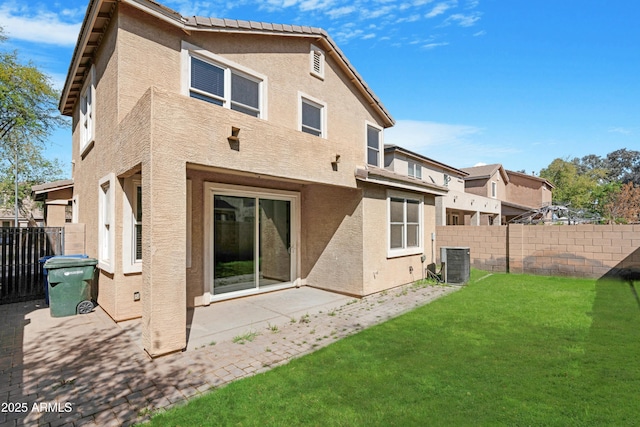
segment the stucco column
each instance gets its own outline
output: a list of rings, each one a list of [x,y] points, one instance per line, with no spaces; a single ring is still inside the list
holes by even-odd
[[[176,154],[170,144],[153,143],[149,161],[142,164],[143,247],[143,290],[142,337],[144,349],[153,357],[181,350],[186,347],[186,192],[186,165]]]
[[[470,225],[475,226],[479,226],[480,224],[480,218],[481,216],[479,211],[475,211],[471,216],[470,221]]]
[[[441,226],[446,225],[446,214],[445,197],[440,196],[435,198],[435,212],[436,226]]]

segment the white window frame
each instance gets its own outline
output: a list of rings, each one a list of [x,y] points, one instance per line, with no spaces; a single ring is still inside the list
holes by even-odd
[[[109,273],[114,273],[115,220],[115,175],[111,173],[99,180],[98,193],[99,191],[98,204],[98,224],[99,228],[98,233],[98,267],[103,270]]]
[[[311,43],[310,50],[310,74],[324,81],[325,71],[325,54],[323,50],[312,44]]]
[[[204,257],[205,261],[204,272],[205,293],[209,293],[211,302],[268,292],[300,286],[305,284],[299,276],[301,261],[301,253],[298,249],[301,245],[301,231],[300,227],[301,221],[301,196],[299,192],[283,190],[259,188],[209,182],[204,181],[203,186],[203,200],[205,200],[204,239]],[[227,294],[214,295],[214,266],[213,262],[214,246],[214,199],[215,195],[227,195],[237,197],[250,197],[265,198],[290,201],[291,215],[291,243],[290,251],[292,263],[290,273],[292,281],[279,285],[271,286],[265,289],[253,288]],[[255,221],[256,234],[258,230],[259,221]],[[258,253],[257,246],[254,253]]]
[[[420,163],[414,161],[408,160],[408,176],[413,177],[417,179],[422,179],[422,167]]]
[[[192,265],[192,233],[193,227],[192,225],[193,221],[192,217],[193,213],[192,190],[192,180],[187,178],[186,183],[186,206],[187,210],[186,215],[187,226],[186,247],[186,267],[191,269]]]
[[[303,103],[313,106],[320,109],[321,127],[322,128],[318,129],[320,132],[319,138],[327,139],[328,135],[327,128],[327,107],[326,103],[316,98],[310,96],[301,92],[298,92],[298,130],[303,132],[303,125],[302,121],[303,117],[302,108]],[[308,134],[314,136],[316,135]]]
[[[387,226],[387,257],[391,258],[403,256],[422,254],[424,251],[424,197],[418,194],[387,190],[387,216],[386,220]],[[404,199],[403,242],[403,248],[391,248],[391,199]],[[418,202],[418,246],[412,247],[406,247],[408,229],[407,224],[407,200]]]
[[[138,273],[142,272],[142,259],[136,259],[136,228],[137,222],[136,218],[137,202],[137,189],[142,187],[140,174],[124,179],[123,207],[122,261],[123,269],[124,274]]]
[[[197,93],[222,102],[224,108],[231,109],[232,100],[231,97],[231,82],[232,74],[235,74],[258,83],[258,114],[256,118],[267,119],[267,77],[249,68],[203,49],[199,47],[183,41],[181,54],[182,56],[182,76],[181,93],[186,96],[190,96],[192,90]],[[220,98],[215,96],[191,87],[190,83],[191,77],[191,58],[193,57],[211,64],[224,70],[224,97]]]
[[[91,147],[95,141],[95,67],[92,66],[88,74],[83,88],[80,95],[79,112],[79,143],[80,155],[83,156]]]
[[[491,181],[491,197],[493,198],[497,198],[497,182],[495,181]]]
[[[365,163],[368,165],[381,168],[383,167],[384,139],[384,133],[382,127],[372,122],[365,121],[365,126],[364,131],[365,135],[364,139],[365,151]],[[378,150],[377,160],[378,164],[376,165],[369,163],[369,148],[368,133],[369,127],[370,127],[378,131],[378,145],[377,152]]]

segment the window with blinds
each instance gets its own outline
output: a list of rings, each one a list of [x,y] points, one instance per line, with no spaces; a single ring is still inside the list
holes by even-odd
[[[206,60],[191,56],[190,65],[190,74],[189,93],[191,97],[241,112],[256,117],[261,117],[261,80],[225,66],[218,65]]]

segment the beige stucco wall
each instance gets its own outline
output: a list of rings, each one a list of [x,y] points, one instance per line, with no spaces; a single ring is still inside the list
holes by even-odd
[[[423,252],[415,255],[389,257],[387,248],[389,244],[387,234],[388,227],[387,204],[387,188],[377,185],[363,184],[364,197],[363,202],[364,206],[363,241],[364,250],[363,287],[363,295],[374,293],[418,280],[423,278],[422,267],[426,268],[433,258],[431,238],[431,233],[435,232],[435,197],[431,195],[413,193],[424,198],[423,215]],[[423,265],[420,258],[423,254],[427,258]]]
[[[510,180],[506,190],[506,201],[533,208],[538,208],[550,203],[552,198],[552,193],[543,182],[537,179],[533,179],[514,174],[509,174]]]
[[[309,49],[313,39],[267,35],[186,34],[120,3],[97,55],[95,115],[96,141],[82,156],[78,148],[79,134],[77,105],[74,114],[73,148],[75,191],[79,205],[79,221],[86,224],[86,252],[91,256],[98,256],[98,181],[110,173],[115,173],[115,255],[112,273],[100,272],[99,303],[116,321],[142,316],[144,348],[153,356],[185,348],[186,307],[206,303],[204,244],[205,228],[203,187],[206,181],[299,191],[301,198],[301,230],[300,279],[310,285],[358,296],[410,280],[405,275],[387,274],[389,281],[363,286],[363,195],[354,178],[354,170],[365,163],[365,121],[382,123],[360,93],[356,91],[328,54],[324,81],[309,74]],[[181,44],[183,40],[207,49],[267,77],[267,119],[258,119],[181,95]],[[123,266],[124,180],[134,174],[141,173],[143,209],[143,252],[142,273],[124,274]],[[327,103],[328,138],[319,138],[298,131],[298,90]],[[187,178],[191,183],[191,264],[187,269]],[[228,142],[232,127],[240,128],[239,149]],[[425,225],[434,223],[434,210],[425,208]],[[404,271],[406,260],[393,260],[393,271]],[[133,292],[141,292],[142,301],[133,301]],[[380,217],[367,226],[377,227]],[[384,260],[380,260],[381,271],[387,268]],[[331,164],[339,153],[337,168]]]
[[[363,295],[362,271],[363,267],[363,231],[362,227],[363,215],[362,194],[360,190],[313,185],[305,188],[302,199],[302,277],[306,279],[307,285],[353,295]]]

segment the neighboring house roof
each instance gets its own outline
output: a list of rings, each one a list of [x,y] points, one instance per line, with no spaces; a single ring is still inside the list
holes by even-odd
[[[395,151],[415,158],[419,160],[447,170],[456,174],[466,177],[469,174],[463,170],[458,169],[435,160],[417,153],[411,151],[405,148],[395,145],[389,144],[385,144],[384,149],[385,152],[391,152]]]
[[[513,175],[532,180],[541,182],[547,185],[551,188],[555,188],[555,186],[549,181],[543,178],[519,172],[517,172],[509,170],[505,170],[508,175]]]
[[[183,17],[179,13],[151,0],[121,0],[118,2],[127,4],[180,28],[187,33],[197,31],[257,34],[316,38],[340,66],[354,84],[366,98],[371,106],[381,117],[386,128],[393,126],[396,122],[365,82],[325,30],[318,28],[304,26],[275,24],[250,21],[196,17]],[[76,45],[59,104],[61,114],[70,115],[82,89],[86,74],[90,68],[116,6],[116,0],[90,0]]]
[[[494,175],[496,171],[499,171],[505,182],[505,183],[509,183],[509,178],[505,170],[501,164],[492,164],[488,165],[485,165],[466,168],[462,168],[462,170],[468,173],[468,176],[463,179],[470,180],[487,179]]]
[[[45,200],[47,195],[49,192],[61,190],[69,188],[73,188],[74,184],[73,179],[66,179],[64,180],[59,180],[47,183],[32,186],[32,195],[36,201],[41,201]]]
[[[357,180],[365,182],[369,182],[397,188],[412,190],[437,195],[446,195],[449,191],[448,187],[442,186],[404,175],[385,169],[380,168],[369,165],[367,168],[357,168],[355,175]]]

